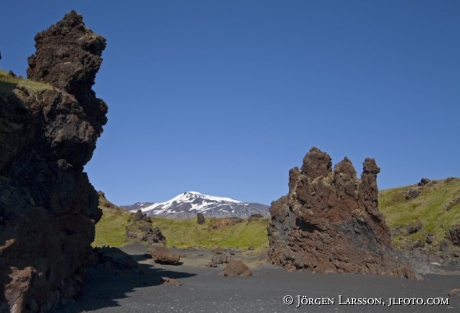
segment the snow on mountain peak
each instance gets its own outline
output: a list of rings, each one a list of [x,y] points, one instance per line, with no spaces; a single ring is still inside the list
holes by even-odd
[[[188,206],[189,210],[198,211],[196,212],[206,211],[210,206],[214,206],[220,204],[241,204],[245,203],[234,199],[224,197],[220,197],[205,195],[195,191],[189,191],[178,195],[175,197],[165,202],[159,203],[155,203],[141,209],[142,212],[146,212],[155,211],[155,215],[168,212],[172,213],[171,209],[175,208],[182,205]]]
[[[144,213],[150,216],[165,216],[174,218],[193,217],[199,212],[204,213],[206,212],[207,216],[217,216],[222,217],[235,216],[244,216],[248,217],[253,213],[261,213],[265,216],[269,216],[268,207],[262,204],[242,202],[231,198],[205,195],[195,191],[187,191],[176,196],[168,201],[160,203],[147,203],[143,206],[134,205],[130,207],[131,212],[135,212],[138,208]]]
[[[172,199],[173,200],[182,200],[191,201],[189,200],[200,198],[200,199],[213,201],[220,202],[221,202],[244,203],[242,202],[231,198],[223,197],[219,197],[201,194],[201,193],[194,191],[190,191],[186,192],[182,193],[184,194],[179,195]]]

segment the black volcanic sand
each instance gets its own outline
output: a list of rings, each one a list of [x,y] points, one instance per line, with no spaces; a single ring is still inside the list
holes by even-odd
[[[455,275],[425,275],[421,281],[412,281],[405,279],[370,275],[291,273],[266,263],[265,257],[255,253],[238,251],[234,257],[245,261],[251,268],[253,275],[249,277],[225,277],[218,275],[224,267],[208,268],[204,266],[211,258],[213,254],[208,250],[179,250],[187,256],[181,259],[182,265],[172,266],[154,264],[151,258],[145,256],[146,248],[140,245],[133,245],[121,248],[139,262],[139,273],[104,268],[90,269],[80,298],[77,302],[68,304],[58,311],[71,313],[82,312],[134,312],[144,313],[151,312],[460,312],[460,296],[449,298],[447,294],[450,289],[460,288],[460,278]],[[388,306],[389,298],[418,298],[422,301],[438,297],[449,300],[449,304],[436,306],[420,305],[398,305]],[[352,298],[381,298],[385,305],[353,305],[341,304]],[[297,309],[299,296],[304,296],[316,301],[334,302],[334,304],[312,305],[300,305]],[[158,276],[174,277],[181,282],[183,286],[173,286],[162,283]],[[294,303],[290,306],[283,304],[283,298],[286,294],[294,297]]]

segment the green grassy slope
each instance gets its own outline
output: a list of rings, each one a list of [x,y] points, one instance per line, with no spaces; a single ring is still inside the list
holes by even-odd
[[[425,241],[426,234],[431,232],[434,236],[433,246],[436,246],[445,238],[448,231],[452,225],[460,223],[460,178],[448,178],[448,179],[430,182],[428,185],[421,187],[414,185],[384,190],[379,193],[379,209],[385,216],[387,223],[393,231],[393,241],[399,248],[406,248],[413,242],[420,240]],[[405,234],[407,226],[416,226],[420,220],[424,226],[417,232],[409,235]],[[422,193],[414,199],[405,199],[405,193],[411,189],[417,189]],[[399,227],[400,231],[396,231]]]
[[[126,238],[126,227],[131,214],[125,210],[114,205],[108,201],[103,196],[99,195],[99,208],[103,210],[103,215],[100,221],[96,225],[96,233],[95,240],[92,244],[92,246],[103,246],[105,245],[117,247],[124,245]]]
[[[153,218],[153,225],[158,226],[166,238],[168,246],[184,247],[199,246],[211,248],[218,246],[223,247],[248,248],[249,246],[258,247],[268,246],[267,230],[268,218],[261,219],[247,223],[247,218],[240,223],[216,228],[219,220],[207,218],[205,223],[201,225],[198,224],[196,219],[186,219],[176,220],[161,218]]]

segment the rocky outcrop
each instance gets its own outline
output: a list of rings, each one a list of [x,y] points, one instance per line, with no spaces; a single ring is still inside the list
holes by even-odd
[[[197,223],[200,224],[200,225],[205,223],[205,218],[203,214],[204,213],[198,213],[197,216]]]
[[[452,245],[460,246],[460,224],[455,224],[457,225],[453,225],[449,230],[449,233],[451,241],[454,244]]]
[[[151,217],[144,214],[140,209],[136,213],[132,214],[132,220],[128,219],[129,224],[126,227],[126,242],[132,242],[141,241],[146,242],[151,245],[158,243],[166,244],[166,238],[158,227],[152,227],[152,221]]]
[[[90,245],[95,235],[95,225],[101,217],[101,211],[98,207],[98,196],[83,170],[84,165],[90,160],[106,119],[107,105],[97,97],[91,88],[102,60],[101,54],[105,47],[105,39],[85,27],[81,16],[72,11],[56,24],[35,36],[37,52],[29,58],[28,75],[30,79],[42,82],[22,81],[0,81],[0,279],[0,312],[45,312],[73,299],[79,292],[87,266],[95,259]]]
[[[102,132],[102,126],[106,124],[107,106],[104,101],[95,97],[95,92],[90,88],[94,85],[96,74],[102,63],[101,55],[106,46],[106,39],[96,34],[85,26],[82,16],[72,10],[60,21],[45,31],[38,33],[35,37],[36,53],[28,58],[29,67],[27,71],[28,78],[40,82],[45,82],[74,96],[80,104],[86,118],[93,128],[96,136]],[[88,141],[87,145],[93,145],[92,149],[87,149],[86,162],[90,159],[94,148],[95,141]]]
[[[391,243],[390,232],[382,214],[378,211],[378,191],[376,178],[380,170],[373,159],[367,158],[363,164],[361,179],[357,179],[355,169],[347,157],[332,169],[331,156],[313,147],[305,157],[301,169],[295,168],[289,172],[289,194],[272,203],[270,210],[271,220],[268,228],[270,249],[268,254],[272,263],[292,271],[296,270],[323,273],[342,273],[373,274],[415,278],[414,272],[397,261],[395,249]]]

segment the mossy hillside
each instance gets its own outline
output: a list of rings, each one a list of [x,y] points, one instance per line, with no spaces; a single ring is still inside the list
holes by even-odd
[[[268,247],[268,240],[267,233],[268,219],[266,218],[252,221],[248,223],[248,219],[243,219],[243,221],[237,224],[216,228],[219,219],[207,218],[204,224],[198,224],[196,219],[181,219],[177,220],[162,218],[152,218],[154,226],[158,226],[166,238],[168,246],[185,247],[201,246],[206,248],[223,247],[231,247],[245,249],[251,246],[255,248]]]
[[[384,214],[387,223],[394,233],[392,240],[399,248],[407,248],[417,240],[425,241],[426,234],[430,233],[434,235],[434,240],[432,246],[438,246],[442,240],[446,238],[449,229],[455,224],[460,224],[460,178],[449,178],[444,180],[432,181],[427,185],[422,187],[414,185],[384,190],[379,193],[379,209]],[[408,226],[416,226],[420,220],[424,226],[420,230],[412,234],[404,233]],[[411,199],[405,199],[406,193],[412,189],[418,189],[421,193],[418,197]],[[399,228],[401,231],[394,231]]]
[[[112,204],[103,197],[99,196],[99,208],[102,208],[103,215],[100,221],[96,225],[96,235],[92,246],[110,246],[119,247],[125,245],[126,235],[126,226],[128,225],[128,221],[131,216],[130,213]]]

